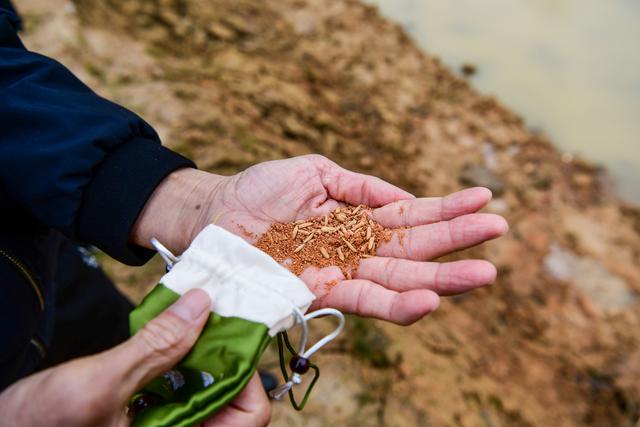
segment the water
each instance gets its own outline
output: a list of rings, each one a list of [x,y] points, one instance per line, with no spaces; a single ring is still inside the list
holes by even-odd
[[[471,80],[483,93],[494,94],[504,103],[524,116],[529,127],[543,131],[564,151],[582,155],[607,167],[617,180],[619,195],[628,200],[640,203],[640,0],[368,0],[378,6],[383,14],[403,24],[420,45],[456,70],[465,62],[474,64],[479,71]]]

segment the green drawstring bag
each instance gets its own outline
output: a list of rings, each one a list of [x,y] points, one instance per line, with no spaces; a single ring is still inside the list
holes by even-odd
[[[302,281],[266,254],[238,237],[217,226],[211,225],[204,229],[180,257],[176,258],[157,241],[152,241],[167,263],[169,271],[130,316],[130,329],[133,334],[171,305],[183,294],[193,288],[202,288],[212,299],[212,312],[199,338],[190,352],[174,369],[155,379],[132,398],[133,426],[174,427],[192,426],[206,420],[236,397],[246,385],[254,373],[260,357],[273,337],[299,323],[303,325],[303,339],[294,360],[306,363],[311,354],[339,334],[344,324],[344,317],[335,310],[325,308],[304,316],[314,297]],[[341,323],[335,331],[305,352],[307,319],[325,314],[337,315]],[[286,382],[274,392],[274,398],[280,398],[288,392],[294,403],[291,387],[301,382],[299,373],[295,371],[289,379],[281,359]],[[309,368],[303,364],[301,372]]]

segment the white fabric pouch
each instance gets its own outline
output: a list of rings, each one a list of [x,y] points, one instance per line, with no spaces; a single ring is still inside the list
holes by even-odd
[[[215,225],[209,225],[200,233],[174,266],[160,281],[163,285],[180,295],[193,288],[200,288],[208,293],[212,301],[212,311],[224,317],[237,317],[266,325],[269,329],[270,337],[293,326],[295,322],[293,315],[294,307],[305,313],[315,298],[303,281],[279,264],[271,257],[239,237]]]

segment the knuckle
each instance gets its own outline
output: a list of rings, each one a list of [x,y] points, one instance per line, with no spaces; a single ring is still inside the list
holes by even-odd
[[[433,277],[433,292],[439,293],[445,291],[452,281],[451,270],[448,264],[444,263],[437,263]]]
[[[335,168],[336,164],[331,160],[323,155],[317,154],[309,154],[307,155],[301,156],[317,168],[327,173],[331,171]]]
[[[397,201],[398,213],[400,220],[400,224],[403,226],[411,226],[413,221],[414,209],[412,205],[409,201],[403,200],[398,202]]]
[[[447,197],[441,197],[439,200],[439,207],[440,215],[441,219],[448,219],[450,216],[450,199]]]
[[[327,162],[330,160],[329,159],[322,155],[318,154],[309,154],[304,156],[302,156],[312,161],[319,162]]]
[[[368,309],[366,302],[365,293],[365,284],[359,286],[357,290],[357,294],[355,300],[354,311],[359,314],[364,314],[368,313],[367,309]]]
[[[393,282],[394,278],[395,268],[394,264],[395,258],[385,258],[384,261],[383,269],[385,277],[385,281],[387,285]]]
[[[454,220],[447,223],[448,227],[448,241],[452,244],[456,244],[462,240],[464,233],[464,224],[458,221]]]
[[[403,257],[408,258],[410,253],[418,253],[419,247],[415,242],[414,233],[408,232],[404,233],[401,231],[395,233],[399,248],[399,252]]]

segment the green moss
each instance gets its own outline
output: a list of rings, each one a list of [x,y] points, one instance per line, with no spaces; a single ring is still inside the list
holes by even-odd
[[[90,62],[85,62],[84,65],[85,70],[91,75],[97,79],[103,82],[104,82],[105,78],[105,76],[101,68]]]
[[[351,352],[360,359],[377,368],[388,368],[394,366],[402,358],[397,356],[395,362],[389,357],[388,352],[390,341],[384,332],[380,329],[370,320],[357,317],[352,317],[349,322],[349,335],[351,338]]]

